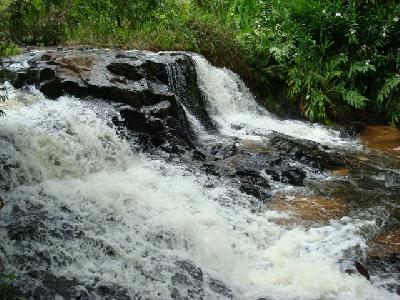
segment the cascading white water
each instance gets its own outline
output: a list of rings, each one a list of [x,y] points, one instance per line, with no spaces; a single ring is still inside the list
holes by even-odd
[[[208,61],[201,56],[193,54],[192,58],[196,63],[199,85],[206,95],[208,110],[213,120],[218,124],[221,133],[228,136],[235,136],[246,139],[260,139],[265,137],[272,132],[278,132],[292,137],[314,141],[324,145],[335,146],[347,144],[350,142],[340,137],[340,132],[315,124],[311,124],[300,121],[290,120],[281,120],[273,116],[264,108],[258,105],[253,96],[238,75],[227,69],[223,69],[212,66]]]
[[[0,257],[5,261],[8,272],[19,274],[22,286],[28,289],[41,284],[33,279],[24,280],[29,272],[35,270],[75,279],[85,286],[96,286],[110,284],[127,289],[131,296],[153,299],[169,299],[175,287],[183,297],[191,289],[194,299],[257,299],[264,296],[279,299],[397,299],[394,295],[373,285],[360,275],[348,275],[344,270],[350,263],[354,249],[366,247],[362,232],[363,228],[375,226],[373,222],[345,218],[308,230],[297,228],[289,230],[273,222],[274,212],[269,211],[256,213],[251,211],[250,196],[243,194],[223,180],[208,176],[201,172],[134,152],[108,120],[117,113],[112,106],[102,102],[86,102],[70,97],[62,97],[55,101],[46,99],[34,88],[18,91],[8,87],[9,99],[6,104],[7,116],[0,119],[1,161],[15,170],[9,190],[1,191],[8,204],[0,213]],[[253,135],[255,130],[274,130],[302,138],[335,143],[337,139],[336,133],[323,128],[295,122],[280,123],[263,111],[240,91],[234,76],[225,70],[200,65],[205,61],[196,57],[202,87],[209,97],[213,117],[221,126],[222,134]],[[204,276],[202,280],[191,277],[183,281],[175,274],[188,272],[181,268],[182,261],[189,261],[202,270]],[[31,239],[19,229],[27,224],[36,226],[35,236]],[[239,121],[246,129],[232,132],[231,125]],[[217,291],[211,282],[217,280],[226,292]],[[252,118],[263,124],[259,127],[252,125]],[[13,229],[23,235],[12,238]],[[244,115],[246,109],[251,109],[251,113]]]

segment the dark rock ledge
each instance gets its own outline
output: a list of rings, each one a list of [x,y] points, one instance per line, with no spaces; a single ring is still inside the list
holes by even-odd
[[[18,88],[28,85],[34,85],[49,98],[56,98],[66,94],[81,98],[98,98],[109,101],[126,104],[118,106],[124,120],[122,125],[140,134],[144,142],[150,142],[158,146],[165,143],[170,144],[176,144],[192,147],[194,142],[194,135],[189,125],[183,106],[197,116],[206,128],[212,128],[212,124],[206,112],[203,95],[197,85],[197,77],[194,64],[189,54],[184,52],[166,53],[156,53],[137,51],[129,51],[121,52],[110,50],[70,49],[58,49],[26,53],[12,58],[2,64],[1,80],[10,80],[13,85]],[[24,62],[25,67],[17,69],[12,67],[12,64]]]

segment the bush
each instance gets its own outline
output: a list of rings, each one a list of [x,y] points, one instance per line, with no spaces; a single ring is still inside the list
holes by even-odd
[[[0,40],[0,57],[3,56],[8,56],[12,55],[17,54],[21,51],[20,50],[18,46],[12,42],[1,42]]]
[[[54,0],[32,1],[34,0],[13,0],[6,9],[8,16],[8,30],[13,41],[24,44],[41,45],[56,45],[64,39],[69,17],[68,11],[65,4],[60,1]]]
[[[7,29],[0,32],[0,55],[12,53],[15,44],[56,45],[61,43],[157,50],[188,50],[202,53],[215,64],[229,67],[244,76],[250,84],[257,82],[258,90],[269,95],[268,102],[284,106],[287,99],[312,121],[328,123],[332,120],[353,116],[355,112],[367,112],[371,115],[384,118],[393,125],[400,125],[400,51],[400,5],[394,0],[387,1],[371,0],[362,1],[342,0],[179,0],[3,0],[0,6],[0,26]]]
[[[400,39],[400,5],[393,1],[334,1],[304,0],[290,1],[270,0],[264,1],[263,14],[254,30],[241,39],[244,44],[253,46],[254,51],[250,51],[263,66],[262,71],[266,78],[281,78],[285,83],[288,97],[302,109],[305,115],[313,121],[326,122],[344,115],[350,111],[366,109],[384,114],[391,125],[398,125],[400,120],[400,79],[399,75],[400,57],[399,47]]]

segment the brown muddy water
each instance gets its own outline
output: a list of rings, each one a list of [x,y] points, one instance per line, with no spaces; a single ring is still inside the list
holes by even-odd
[[[359,135],[359,141],[365,148],[361,151],[341,153],[336,158],[342,160],[345,167],[333,168],[326,179],[309,179],[306,183],[306,189],[283,191],[275,194],[272,201],[266,205],[268,209],[274,210],[285,215],[276,218],[276,221],[285,226],[302,226],[306,228],[310,228],[317,225],[326,224],[335,219],[339,219],[346,215],[355,218],[372,218],[381,225],[381,230],[377,232],[368,232],[368,248],[367,255],[384,257],[392,253],[400,253],[400,198],[398,176],[400,169],[400,131],[387,126],[369,126]],[[259,152],[263,148],[253,142],[247,142],[242,146]]]
[[[367,126],[360,136],[360,140],[362,144],[369,148],[400,158],[400,130],[386,126]],[[383,256],[393,253],[400,253],[400,229],[397,225],[396,228],[380,234],[370,240],[370,255]],[[399,207],[396,208],[398,214]]]
[[[278,217],[274,220],[286,226],[301,225],[308,228],[319,223],[325,223],[333,219],[338,219],[346,215],[347,210],[346,207],[346,203],[341,199],[322,196],[287,195],[277,194],[271,204],[266,206],[268,208],[285,214],[285,217]]]
[[[374,126],[370,125],[364,130],[360,136],[360,140],[362,144],[369,148],[384,152],[385,153],[396,156],[400,158],[400,131],[394,128],[386,126]]]

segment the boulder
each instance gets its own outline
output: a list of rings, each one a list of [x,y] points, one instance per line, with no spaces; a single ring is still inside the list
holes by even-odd
[[[203,273],[201,269],[193,264],[191,261],[186,260],[182,260],[175,263],[179,271],[171,277],[171,299],[204,299]]]
[[[306,176],[305,172],[303,170],[296,168],[292,169],[290,169],[282,171],[281,176],[281,181],[295,186],[303,186],[303,181]]]
[[[146,141],[158,146],[166,143],[183,145],[193,147],[195,136],[186,117],[186,110],[198,117],[203,126],[211,130],[214,126],[207,114],[203,94],[197,84],[197,76],[194,64],[189,54],[183,52],[171,53],[156,53],[136,51],[123,51],[76,49],[57,49],[28,53],[15,57],[9,62],[4,64],[2,74],[2,80],[9,79],[16,88],[28,85],[35,85],[48,97],[55,99],[66,94],[81,98],[98,98],[116,103],[128,105],[121,108],[122,121],[115,119],[113,123],[120,123],[133,131],[137,131],[142,141]],[[16,62],[23,62],[28,65],[14,70],[11,65]]]

